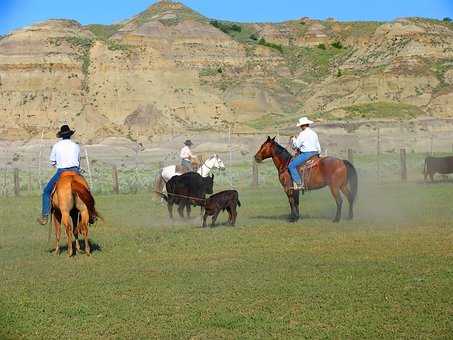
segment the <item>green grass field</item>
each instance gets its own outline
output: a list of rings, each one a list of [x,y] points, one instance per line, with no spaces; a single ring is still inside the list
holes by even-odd
[[[0,235],[0,338],[191,338],[195,339],[242,338],[449,338],[453,331],[453,237],[452,182],[424,185],[419,183],[375,185],[362,182],[357,205],[357,219],[334,224],[329,221],[334,213],[334,204],[327,189],[302,196],[303,220],[292,224],[286,221],[288,206],[279,185],[269,183],[260,189],[240,189],[241,206],[236,227],[199,228],[198,208],[193,211],[196,217],[188,221],[168,221],[166,208],[145,193],[134,195],[97,195],[98,206],[106,221],[90,229],[90,239],[97,249],[90,258],[81,254],[69,259],[64,252],[58,257],[49,253],[54,241],[48,242],[48,228],[33,224],[40,205],[38,196],[19,198],[1,198]],[[221,215],[219,223],[226,221],[226,215]]]

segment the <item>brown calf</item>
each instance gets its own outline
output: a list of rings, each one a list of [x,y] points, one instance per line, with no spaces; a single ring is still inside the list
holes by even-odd
[[[203,222],[202,227],[206,227],[206,220],[208,216],[212,216],[212,221],[211,226],[214,226],[217,218],[220,212],[226,210],[228,211],[229,215],[228,223],[234,226],[236,221],[237,214],[236,209],[237,206],[242,206],[238,198],[238,192],[235,190],[226,190],[217,193],[211,196],[205,201],[204,207],[205,213],[204,211]]]

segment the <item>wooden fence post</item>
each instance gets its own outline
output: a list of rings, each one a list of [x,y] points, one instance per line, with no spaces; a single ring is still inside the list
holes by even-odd
[[[31,169],[28,174],[28,185],[27,190],[28,188],[28,193],[31,193],[32,191],[32,174]]]
[[[18,196],[20,192],[20,187],[19,174],[19,170],[20,169],[16,168],[14,170],[14,192],[16,196]]]
[[[92,179],[92,175],[90,167],[90,163],[87,150],[85,147],[85,152],[86,162],[89,178],[90,183],[91,191],[94,191],[94,184]]]
[[[400,149],[400,153],[401,169],[401,179],[403,182],[407,180],[407,174],[406,157],[406,149]]]
[[[254,161],[252,161],[252,187],[257,187],[258,185],[258,167],[256,162]]]
[[[378,126],[377,131],[377,170],[376,168],[377,176],[377,182],[380,183],[381,183],[381,142],[381,138],[380,129]]]
[[[114,165],[112,168],[112,173],[113,189],[113,193],[118,194],[119,194],[119,190],[118,173],[117,166]]]
[[[3,196],[7,196],[8,195],[7,182],[7,169],[6,167],[3,171],[3,177],[2,194]]]
[[[353,161],[353,151],[352,149],[348,149],[347,155],[348,159],[348,160],[352,165]]]

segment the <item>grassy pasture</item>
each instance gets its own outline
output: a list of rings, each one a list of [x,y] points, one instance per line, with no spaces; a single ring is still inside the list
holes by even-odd
[[[198,208],[191,220],[169,222],[165,207],[150,200],[150,194],[97,195],[98,205],[106,220],[90,230],[92,243],[99,247],[90,258],[80,254],[70,259],[64,254],[57,257],[48,252],[53,243],[47,243],[48,229],[33,224],[40,203],[38,196],[19,198],[1,198],[0,235],[0,338],[150,338],[305,338],[450,337],[453,330],[453,262],[452,183],[425,185],[417,183],[376,185],[362,181],[357,208],[357,219],[334,224],[329,221],[335,210],[328,190],[308,193],[302,197],[303,220],[293,224],[286,222],[287,206],[284,195],[276,184],[269,183],[258,189],[241,189],[238,227],[199,228]],[[226,215],[221,215],[219,223],[226,221]]]

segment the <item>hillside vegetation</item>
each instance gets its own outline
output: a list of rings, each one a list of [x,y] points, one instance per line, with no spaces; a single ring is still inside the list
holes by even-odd
[[[82,138],[88,140],[115,135],[145,135],[149,137],[168,132],[170,127],[196,131],[219,130],[232,126],[237,130],[263,125],[254,123],[274,117],[286,117],[277,121],[284,126],[287,117],[314,115],[322,119],[388,118],[405,119],[424,116],[443,117],[453,116],[453,30],[451,22],[421,18],[406,18],[388,22],[343,22],[305,18],[278,23],[241,23],[210,19],[177,2],[161,1],[130,19],[110,25],[82,25],[72,20],[51,20],[18,30],[0,39],[0,138],[18,139],[38,135],[43,129],[47,136],[65,120],[82,132]],[[141,111],[140,121],[130,118]]]

